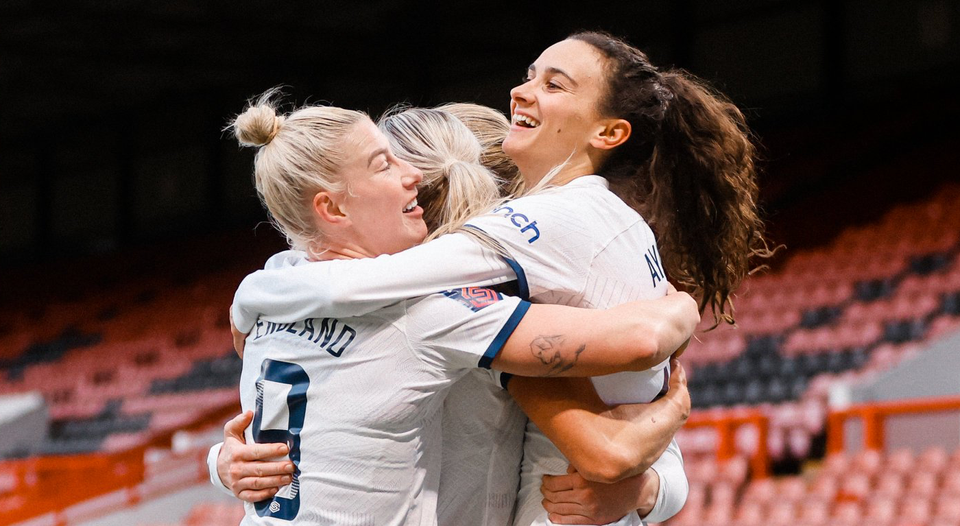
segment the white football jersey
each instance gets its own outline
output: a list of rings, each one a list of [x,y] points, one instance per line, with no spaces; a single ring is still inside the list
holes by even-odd
[[[364,316],[349,318],[311,318],[284,324],[257,320],[246,341],[240,387],[242,408],[255,411],[254,421],[246,432],[246,442],[284,442],[291,446],[290,458],[297,467],[293,483],[283,488],[273,499],[247,505],[243,525],[328,524],[355,526],[437,524],[437,493],[440,481],[441,443],[441,409],[447,389],[459,378],[478,367],[488,367],[526,311],[527,303],[486,289],[470,288],[404,301]]]
[[[469,227],[485,232],[504,247],[510,258],[506,259],[465,234],[451,234],[391,256],[331,262],[330,266],[307,265],[288,269],[266,269],[247,276],[238,289],[232,310],[237,327],[246,332],[257,317],[276,322],[319,316],[349,316],[362,314],[403,299],[454,287],[489,286],[517,278],[521,297],[538,302],[602,309],[633,300],[658,298],[666,293],[667,283],[653,233],[643,219],[609,190],[606,181],[598,176],[584,176],[559,187],[513,200],[489,214],[470,221]],[[543,473],[565,473],[567,460],[531,423],[526,431],[522,480],[515,524],[531,524],[533,514],[545,521],[539,489]],[[650,402],[667,388],[668,362],[664,362],[647,371],[623,373],[593,379],[599,395],[608,403]],[[676,443],[670,445],[675,454],[665,455],[656,467],[663,481],[660,498],[648,520],[663,520],[676,513],[687,497],[685,491],[663,496],[663,488],[686,488],[686,480]],[[501,493],[487,482],[494,477],[445,477],[441,493],[476,495],[493,495]],[[452,524],[499,524],[480,522],[476,515],[461,514]],[[452,409],[445,414],[471,415],[472,407],[462,411]],[[491,427],[486,436],[495,437],[504,430]],[[444,451],[460,447],[452,442]],[[488,414],[485,422],[497,421]]]
[[[469,223],[501,243],[514,260],[522,290],[527,289],[531,301],[592,308],[607,308],[631,301],[661,297],[667,293],[667,283],[654,234],[639,214],[608,190],[605,180],[596,176],[580,177],[565,185],[509,202],[483,217]],[[548,524],[539,488],[543,474],[564,474],[568,463],[559,451],[531,422],[527,423],[515,525]],[[668,375],[668,362],[664,362],[647,371],[622,373],[592,379],[598,394],[608,404],[650,402],[666,390]]]

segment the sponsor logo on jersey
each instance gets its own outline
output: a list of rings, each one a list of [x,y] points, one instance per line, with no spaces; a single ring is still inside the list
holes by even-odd
[[[503,295],[491,289],[476,287],[463,288],[445,291],[442,294],[463,304],[475,312],[479,311],[484,308],[501,300]]]
[[[504,217],[510,220],[511,224],[518,228],[520,233],[528,235],[527,243],[531,244],[538,240],[540,236],[540,232],[537,226],[537,221],[531,219],[523,213],[518,212],[510,206],[506,205],[502,205],[493,211],[494,214],[500,214]]]

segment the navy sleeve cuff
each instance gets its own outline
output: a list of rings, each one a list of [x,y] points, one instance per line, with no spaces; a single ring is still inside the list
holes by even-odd
[[[493,360],[499,353],[530,307],[530,303],[521,299],[514,311],[488,347],[484,354],[479,361],[479,366],[483,368],[489,369]]]

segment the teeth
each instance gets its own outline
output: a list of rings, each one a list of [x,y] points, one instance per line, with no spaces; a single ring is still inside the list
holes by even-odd
[[[513,119],[515,124],[523,123],[532,128],[540,125],[539,121],[530,117],[520,114],[514,114]]]
[[[417,200],[415,197],[405,208],[404,206],[403,212],[408,212],[414,209],[417,205]]]

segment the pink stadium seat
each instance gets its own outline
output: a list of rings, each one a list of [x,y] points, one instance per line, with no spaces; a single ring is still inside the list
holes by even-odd
[[[926,500],[932,498],[937,492],[939,488],[939,478],[937,472],[917,471],[911,477],[905,493],[908,500]],[[923,470],[922,467],[917,469]]]
[[[954,497],[945,497],[938,500],[936,507],[935,516],[937,520],[950,521],[956,523],[960,522],[960,496]]]
[[[811,449],[811,443],[812,439],[811,434],[807,429],[796,427],[789,430],[787,435],[788,443],[788,448],[793,458],[807,458]]]
[[[950,461],[950,457],[945,448],[941,446],[935,446],[927,449],[920,454],[918,458],[918,468],[922,471],[933,474],[939,474],[944,470]]]
[[[745,491],[742,500],[750,502],[769,503],[776,497],[780,497],[776,481],[772,478],[766,478],[762,479],[757,479],[750,482]]]
[[[944,314],[937,317],[930,323],[926,336],[928,340],[934,340],[940,337],[954,332],[960,329],[960,316],[953,316],[948,314]]]
[[[800,508],[800,515],[799,520],[801,524],[821,525],[830,524],[830,520],[831,500],[813,498],[806,500]]]
[[[852,459],[846,453],[836,453],[827,456],[825,460],[821,475],[827,475],[838,476],[846,473],[851,468]]]
[[[865,449],[860,452],[854,457],[852,465],[855,472],[866,475],[871,480],[880,470],[884,461],[884,455],[880,452],[875,450]]]
[[[739,490],[739,486],[725,481],[717,481],[711,485],[710,497],[711,505],[716,506],[728,506],[732,508],[736,502]]]
[[[867,523],[872,524],[888,524],[894,521],[897,514],[897,510],[895,501],[886,499],[871,499],[866,506],[866,512],[864,518]]]
[[[739,506],[735,519],[736,523],[745,525],[758,526],[765,523],[766,510],[763,504],[756,502],[748,502]],[[712,520],[719,523],[722,517],[715,517],[711,514],[708,514],[708,520]]]
[[[860,522],[863,515],[861,506],[859,502],[851,501],[840,501],[834,508],[832,515],[833,520],[837,521],[837,523],[844,523],[848,524]]]
[[[920,500],[906,499],[901,507],[899,520],[910,523],[918,523],[923,524],[930,520],[932,515],[930,502],[926,500]]]
[[[768,509],[767,523],[774,525],[791,525],[796,521],[797,510],[793,502],[777,501]]]
[[[838,498],[843,499],[857,501],[862,501],[870,494],[872,487],[870,476],[868,474],[860,472],[855,472],[845,477],[841,480]]]
[[[838,484],[837,475],[821,472],[820,476],[816,478],[811,485],[809,493],[814,498],[826,501],[832,501],[838,496]]]
[[[953,497],[960,497],[960,470],[953,464],[950,469],[945,473],[943,481],[942,491],[942,495]]]
[[[806,482],[801,477],[786,477],[779,481],[775,500],[785,502],[804,505],[804,503],[807,499],[808,490]]]
[[[895,471],[891,470],[880,473],[877,479],[873,495],[890,499],[897,499],[903,494],[904,481],[903,472]]]

